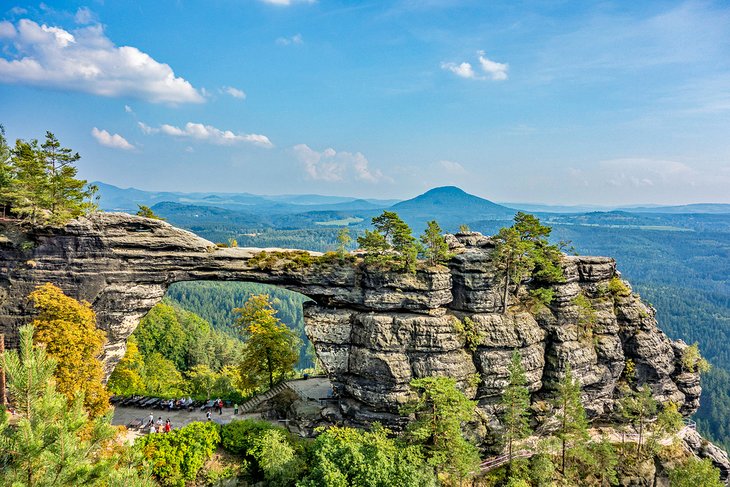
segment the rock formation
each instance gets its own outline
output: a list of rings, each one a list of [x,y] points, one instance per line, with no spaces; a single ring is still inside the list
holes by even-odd
[[[436,375],[455,377],[468,396],[476,399],[487,421],[494,421],[494,409],[507,382],[509,357],[515,348],[521,352],[534,402],[548,398],[569,364],[583,385],[583,400],[592,417],[602,417],[613,410],[626,364],[632,362],[638,382],[648,384],[659,401],[675,401],[686,416],[698,409],[700,392],[699,374],[683,369],[681,359],[685,343],[670,340],[657,326],[654,309],[641,301],[619,277],[613,258],[570,256],[563,257],[565,281],[551,286],[555,297],[547,307],[530,299],[528,282],[502,314],[502,279],[493,260],[493,241],[475,232],[448,237],[454,255],[448,266],[420,270],[414,275],[370,269],[350,259],[320,259],[315,252],[278,252],[274,249],[221,248],[193,234],[163,222],[123,214],[103,213],[73,221],[63,228],[37,228],[26,232],[10,223],[0,223],[0,327],[11,347],[16,344],[18,327],[29,320],[33,312],[26,298],[35,286],[45,282],[55,283],[71,296],[89,301],[98,314],[98,325],[109,333],[105,357],[108,373],[125,352],[125,341],[143,315],[162,298],[172,282],[195,280],[251,281],[274,284],[306,294],[312,301],[305,309],[306,330],[340,397],[343,415],[359,422],[378,420],[397,425],[399,407],[412,397],[408,382],[414,378]],[[575,300],[580,293],[590,300],[592,318],[589,331],[581,321],[581,311]]]

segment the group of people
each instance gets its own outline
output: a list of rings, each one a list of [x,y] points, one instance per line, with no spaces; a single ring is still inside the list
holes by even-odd
[[[147,424],[146,424],[145,428],[149,430],[149,433],[168,433],[172,430],[172,426],[171,422],[169,418],[163,423],[161,415],[156,422],[153,413],[150,413]]]

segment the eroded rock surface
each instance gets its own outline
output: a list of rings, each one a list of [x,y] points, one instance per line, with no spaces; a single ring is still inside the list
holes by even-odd
[[[68,295],[89,301],[97,312],[99,326],[109,333],[105,356],[108,372],[123,355],[126,339],[146,312],[162,298],[168,286],[176,281],[199,280],[252,281],[279,285],[305,294],[313,300],[305,309],[306,330],[341,399],[342,413],[362,423],[375,420],[398,424],[398,409],[411,398],[410,379],[435,375],[455,377],[467,395],[477,400],[487,423],[495,420],[494,412],[508,379],[507,367],[513,350],[520,350],[534,401],[547,400],[569,365],[583,385],[585,406],[594,418],[609,414],[614,409],[627,360],[634,364],[638,382],[649,384],[657,400],[678,402],[684,415],[693,413],[699,405],[699,374],[682,369],[683,342],[672,342],[657,326],[654,310],[629,291],[617,294],[608,285],[619,276],[613,259],[601,257],[563,257],[566,281],[551,286],[555,297],[547,307],[530,301],[528,282],[503,313],[503,280],[494,262],[492,240],[474,232],[447,237],[455,256],[448,266],[420,271],[414,275],[378,271],[335,259],[296,265],[284,258],[264,266],[252,259],[266,249],[219,248],[203,238],[160,221],[109,212],[74,221],[62,229],[40,228],[27,233],[6,223],[0,227],[0,326],[11,346],[16,345],[18,328],[33,315],[26,297],[35,286],[49,281],[61,287]],[[588,298],[595,317],[589,327],[581,323],[581,312],[574,299],[581,294]],[[471,344],[456,324],[471,320],[479,340]]]

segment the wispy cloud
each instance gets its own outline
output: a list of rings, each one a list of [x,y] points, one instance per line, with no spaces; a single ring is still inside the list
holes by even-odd
[[[125,138],[118,134],[112,134],[105,130],[101,130],[96,127],[91,130],[91,134],[100,145],[116,149],[127,150],[131,150],[135,148],[133,145],[128,142]]]
[[[101,25],[93,25],[70,32],[58,27],[42,25],[27,19],[21,19],[16,25],[6,21],[0,22],[0,45],[7,41],[4,52],[7,57],[0,57],[0,83],[21,84],[72,91],[80,91],[108,97],[130,96],[156,103],[202,103],[205,97],[186,80],[177,76],[169,65],[157,61],[137,48],[128,46],[117,47],[105,34]]]
[[[330,182],[340,182],[352,180],[374,183],[385,180],[389,180],[379,169],[371,170],[369,162],[362,153],[338,152],[330,147],[321,152],[316,151],[305,144],[300,144],[293,147],[294,154],[301,163],[306,174],[309,179]]]
[[[234,145],[240,143],[248,143],[262,147],[269,148],[275,147],[267,136],[259,134],[253,134],[235,133],[229,130],[222,130],[210,125],[206,125],[199,123],[188,122],[183,128],[168,124],[163,124],[158,127],[152,127],[142,122],[138,122],[138,125],[145,135],[160,134],[158,133],[178,138],[186,138],[218,145]]]
[[[230,86],[226,86],[226,87],[221,88],[221,92],[231,96],[231,97],[239,99],[245,99],[246,97],[246,93],[242,90]]]
[[[290,37],[280,37],[276,39],[276,44],[282,46],[295,45],[299,45],[303,44],[303,39],[302,35],[298,33]]]
[[[491,80],[500,81],[508,79],[508,64],[494,61],[486,57],[484,51],[477,51],[480,72],[477,72],[472,64],[466,61],[458,63],[452,62],[442,62],[441,68],[449,71],[458,76],[466,79],[485,80]]]
[[[81,25],[85,25],[93,23],[97,21],[96,15],[87,7],[79,7],[74,16],[74,19],[76,23]]]

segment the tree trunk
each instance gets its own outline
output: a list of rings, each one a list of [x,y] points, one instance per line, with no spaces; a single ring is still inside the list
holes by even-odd
[[[509,261],[507,264],[507,270],[505,276],[505,286],[503,296],[503,304],[502,313],[505,314],[507,309],[509,293],[509,280],[510,282],[509,275]]]
[[[273,371],[271,355],[271,351],[267,348],[267,366],[269,374],[269,381],[270,389],[273,388]]]

